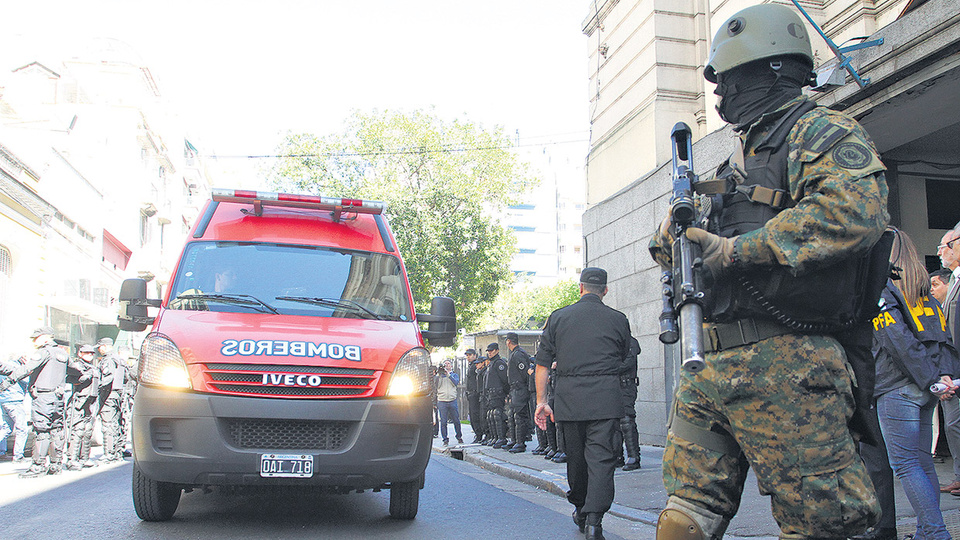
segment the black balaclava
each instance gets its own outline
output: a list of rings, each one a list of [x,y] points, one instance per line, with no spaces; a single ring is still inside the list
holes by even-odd
[[[753,61],[717,74],[717,85],[714,93],[721,98],[716,108],[722,119],[729,123],[737,125],[737,130],[744,131],[763,114],[770,111],[801,94],[801,88],[811,83],[813,75],[810,64],[804,59],[791,56],[776,58],[770,58]]]

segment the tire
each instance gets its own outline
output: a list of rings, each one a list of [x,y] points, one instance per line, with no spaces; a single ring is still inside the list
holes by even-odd
[[[419,493],[424,481],[424,473],[420,477],[408,482],[398,482],[392,483],[390,490],[390,517],[394,519],[410,520],[415,518],[418,512],[419,500]]]
[[[181,488],[174,484],[155,481],[142,474],[136,461],[133,466],[132,485],[133,501],[136,513],[141,520],[148,521],[167,521],[172,517],[177,509],[181,494]]]

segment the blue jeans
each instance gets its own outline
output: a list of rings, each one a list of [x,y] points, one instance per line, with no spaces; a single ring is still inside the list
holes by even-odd
[[[916,540],[950,540],[951,536],[945,526],[939,504],[940,493],[938,480],[930,451],[932,436],[932,418],[938,399],[932,394],[910,383],[883,394],[877,400],[878,417],[891,466],[899,480],[917,516]]]
[[[27,436],[27,412],[22,401],[0,403],[0,444],[2,444],[0,451],[7,452],[6,440],[11,432],[15,433],[15,448],[13,454],[15,458],[22,458],[24,453]]]
[[[458,440],[462,439],[462,435],[457,401],[437,401],[440,419],[440,433],[444,442],[448,442],[447,427],[448,421],[452,421],[454,425],[456,436]]]

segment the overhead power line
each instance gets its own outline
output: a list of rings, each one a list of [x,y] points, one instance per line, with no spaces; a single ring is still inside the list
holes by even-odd
[[[588,138],[562,141],[555,141],[547,143],[509,144],[500,145],[471,147],[423,148],[404,148],[400,149],[365,152],[330,152],[295,154],[269,154],[247,155],[228,155],[208,154],[204,155],[205,158],[222,159],[271,159],[294,158],[325,157],[356,157],[417,154],[450,153],[493,150],[504,150],[531,147],[542,147],[566,144],[583,143],[589,142]]]

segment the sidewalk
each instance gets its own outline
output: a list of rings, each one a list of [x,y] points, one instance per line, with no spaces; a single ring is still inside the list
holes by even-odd
[[[443,447],[440,437],[434,439],[434,451],[463,460],[490,471],[537,487],[564,498],[568,487],[566,480],[566,465],[554,463],[531,453],[538,443],[527,443],[527,453],[511,454],[505,450],[472,444],[453,444],[449,447]],[[641,469],[628,472],[617,469],[615,474],[616,494],[610,514],[654,526],[667,498],[662,482],[661,467],[663,448],[651,446],[641,446]],[[751,471],[746,483],[739,511],[727,530],[726,538],[749,538],[753,540],[776,540],[780,530],[771,516],[769,497],[760,495],[755,477]],[[915,532],[916,517],[899,482],[895,479],[897,522],[900,535]],[[960,538],[960,498],[945,493],[941,498],[941,506],[948,529],[955,538]],[[935,465],[942,484],[952,480],[952,462],[948,458],[945,463]],[[464,443],[472,441],[474,436],[469,424],[462,424]],[[453,442],[453,427],[448,425],[448,432]]]

